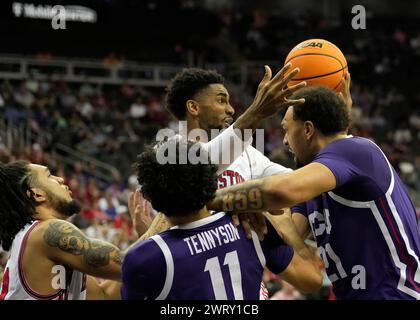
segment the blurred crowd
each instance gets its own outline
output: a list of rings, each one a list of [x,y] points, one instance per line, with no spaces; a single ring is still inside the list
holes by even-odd
[[[48,166],[54,174],[64,177],[75,198],[83,203],[83,212],[73,221],[90,236],[108,241],[123,249],[136,239],[127,208],[128,196],[138,185],[131,165],[146,143],[152,142],[158,129],[166,127],[177,128],[176,124],[164,107],[164,90],[123,84],[103,86],[89,83],[68,83],[64,81],[38,80],[31,78],[24,81],[4,81],[0,83],[0,116],[3,128],[25,126],[31,133],[30,138],[12,144],[4,139],[0,143],[0,161],[6,162],[21,158]],[[256,10],[247,14],[237,14],[228,10],[219,10],[218,14],[222,26],[220,37],[230,44],[228,48],[211,57],[202,52],[204,61],[213,62],[223,59],[227,62],[240,63],[241,59],[282,61],[292,47],[302,40],[313,37],[326,38],[337,44],[346,55],[352,79],[353,119],[352,134],[375,140],[380,146],[405,183],[420,214],[420,99],[415,80],[420,76],[420,33],[419,26],[384,24],[379,21],[366,31],[352,31],[341,25],[329,25],[327,21],[317,20],[310,15],[285,18],[263,10]],[[273,160],[287,166],[293,167],[292,159],[282,144],[283,134],[279,117],[274,117],[264,122],[266,154]],[[114,166],[117,170],[113,172],[108,180],[96,177],[94,168],[87,168],[80,160],[69,164],[60,162],[60,155],[53,147],[58,144],[67,145],[81,153]],[[306,299],[303,295],[268,271],[264,276],[271,299]],[[248,75],[249,93],[254,93],[261,75],[257,72]],[[332,298],[327,284],[324,292],[310,298]],[[245,106],[235,97],[234,107],[240,112]],[[5,254],[0,252],[0,272],[5,263]],[[241,55],[232,54],[241,51]]]

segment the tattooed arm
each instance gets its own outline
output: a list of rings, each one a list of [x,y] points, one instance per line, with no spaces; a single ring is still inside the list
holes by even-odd
[[[336,185],[336,180],[332,171],[322,164],[314,162],[288,174],[272,176],[261,179],[252,180],[230,187],[218,190],[214,199],[206,205],[210,210],[222,211],[251,212],[260,211],[279,210],[309,200],[323,193],[334,189]]]
[[[160,213],[154,220],[148,231],[134,243],[131,247],[124,251],[109,243],[97,239],[93,239],[88,237],[74,225],[64,220],[57,220],[53,219],[45,222],[43,234],[43,241],[47,257],[58,264],[62,264],[87,274],[107,279],[121,280],[121,266],[125,255],[128,250],[139,242],[148,238],[168,228],[169,224],[164,216]]]
[[[64,220],[51,219],[45,222],[43,236],[44,247],[46,252],[47,257],[58,264],[62,264],[87,274],[107,279],[120,280],[121,274],[121,267],[124,255],[117,247],[111,244],[97,239],[93,239],[88,237],[74,225]]]

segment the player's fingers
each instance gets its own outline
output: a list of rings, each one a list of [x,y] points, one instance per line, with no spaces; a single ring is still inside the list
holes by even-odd
[[[143,198],[140,190],[139,189],[136,189],[135,193],[134,191],[133,202],[134,205],[138,205],[141,201]]]
[[[350,73],[347,72],[346,77],[347,75],[346,84],[346,90],[347,94],[350,98],[350,95],[351,97],[350,92],[351,78]]]
[[[342,78],[341,83],[341,92],[339,92],[339,96],[341,94],[342,97],[343,95],[343,91],[345,95],[347,88],[346,90],[347,84],[346,79],[346,75]]]
[[[131,212],[134,208],[134,193],[136,192],[131,192],[129,198],[128,203],[129,211]]]
[[[259,239],[262,241],[264,236],[262,233],[262,230],[258,224],[255,213],[250,213],[248,214],[249,222],[251,227],[257,234]]]
[[[138,204],[140,205],[136,205],[135,208],[135,214],[142,216],[144,214],[142,214],[144,211],[142,207],[142,205]]]
[[[286,98],[290,96],[295,92],[305,87],[306,87],[307,83],[304,81],[302,81],[295,85],[291,86],[290,85],[287,89],[283,90],[283,97],[287,97]]]
[[[273,83],[279,80],[281,80],[283,79],[285,74],[289,71],[291,67],[291,63],[289,63],[285,65],[284,66],[273,78],[272,81]]]
[[[256,213],[256,218],[257,222],[260,227],[262,231],[263,235],[266,235],[268,231],[267,227],[266,220],[263,214],[259,213],[257,215]]]
[[[267,234],[267,228],[265,222],[264,216],[263,215],[259,213],[254,213],[256,214],[251,214],[249,215],[250,219],[250,223],[253,228],[257,234],[260,241],[262,241],[264,238],[265,234]]]
[[[239,218],[238,214],[234,213],[233,212],[231,216],[232,220],[232,221],[235,227],[238,227],[240,224]]]
[[[348,94],[350,94],[351,77],[351,76],[349,72],[347,72],[346,75],[346,89]]]
[[[243,227],[245,232],[248,239],[252,239],[251,227],[248,219],[244,217],[241,221],[241,223]]]
[[[148,205],[147,201],[143,198],[137,205],[140,209],[141,210],[141,214],[143,214],[143,215],[148,212]]]
[[[293,100],[285,99],[283,103],[283,106],[289,107],[288,106],[300,105],[304,103],[305,103],[305,99],[303,98],[295,100]]]
[[[288,85],[289,81],[295,77],[300,71],[300,69],[298,68],[294,68],[294,69],[285,75],[281,80],[278,85],[277,84],[275,90],[283,89],[284,88]]]
[[[272,74],[271,68],[267,65],[264,66],[265,72],[263,78],[260,83],[259,86],[260,87],[262,87],[271,80]]]

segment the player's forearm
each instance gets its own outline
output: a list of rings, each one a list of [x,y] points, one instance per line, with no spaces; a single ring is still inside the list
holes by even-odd
[[[311,264],[311,268],[314,268],[317,272],[323,268],[322,262],[315,248],[311,247],[307,245],[298,232],[295,226],[291,227],[287,233],[283,233],[283,239],[287,244],[293,248],[296,253],[306,261]]]
[[[260,125],[263,119],[259,117],[258,113],[255,111],[253,106],[251,106],[235,121],[234,126],[234,128],[242,131],[246,129],[252,129],[252,131],[255,131]]]
[[[217,191],[214,199],[208,203],[207,208],[211,210],[220,211],[251,212],[259,211],[280,210],[285,207],[289,207],[294,204],[294,200],[287,196],[287,191],[282,192],[273,188],[272,186],[273,179],[281,178],[275,176],[274,177],[270,177],[248,181],[237,185],[222,189]]]

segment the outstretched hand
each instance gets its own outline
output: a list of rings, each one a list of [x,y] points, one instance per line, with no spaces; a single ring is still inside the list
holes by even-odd
[[[139,189],[134,192],[132,192],[129,198],[129,204],[128,202],[129,211],[134,227],[139,236],[145,233],[151,225],[154,218],[153,214],[153,210],[150,202],[145,199]]]
[[[300,72],[299,67],[291,70],[291,64],[288,63],[272,78],[272,72],[269,66],[265,65],[265,74],[259,85],[254,101],[251,106],[256,112],[257,116],[262,119],[269,117],[277,112],[285,109],[290,106],[304,103],[304,99],[291,100],[287,99],[296,91],[306,86],[306,82],[301,82],[292,86],[288,86],[289,81],[295,77]]]

